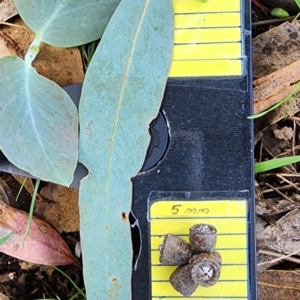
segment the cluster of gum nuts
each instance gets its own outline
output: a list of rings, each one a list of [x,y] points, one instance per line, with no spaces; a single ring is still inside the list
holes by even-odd
[[[159,248],[160,252],[159,260],[162,265],[171,266],[178,266],[170,276],[169,280],[174,289],[184,296],[191,296],[196,290],[198,286],[207,287],[214,285],[218,280],[220,276],[221,264],[221,255],[214,250],[216,243],[217,231],[214,226],[207,224],[196,224],[189,228],[189,243],[188,243],[180,237],[170,233],[165,235],[163,243]]]

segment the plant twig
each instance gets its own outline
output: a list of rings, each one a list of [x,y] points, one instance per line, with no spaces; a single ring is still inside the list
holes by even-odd
[[[0,21],[0,25],[5,25],[15,27],[26,28],[26,26],[22,25],[15,24],[7,22]]]
[[[297,203],[284,194],[276,188],[271,185],[268,183],[265,184],[268,186],[276,192],[285,199],[290,202],[296,205],[298,205]]]
[[[293,187],[299,191],[300,191],[300,188],[295,184],[285,178],[279,174],[276,174],[276,176],[282,180],[287,183],[292,187]]]
[[[292,188],[290,187],[294,187],[293,185],[289,184],[288,185],[277,187],[278,190],[284,190]],[[263,192],[261,193],[265,194],[270,193],[275,191],[272,189],[266,189],[261,191]],[[296,186],[297,186],[297,184],[293,184]],[[278,175],[277,173],[276,176]]]
[[[285,289],[295,290],[300,291],[300,288],[298,288],[290,286],[281,286],[273,284],[266,283],[258,281],[258,285],[260,285],[270,287]]]
[[[258,253],[263,254],[270,255],[268,256],[282,257],[282,254],[271,251],[263,250],[259,250]],[[290,261],[295,263],[300,264],[300,259],[295,258],[291,257],[286,257],[285,260]]]
[[[283,18],[279,18],[266,20],[262,21],[255,22],[251,25],[254,27],[256,26],[267,25],[275,24],[277,23],[284,22],[292,20],[298,16],[289,16],[291,17]]]
[[[295,251],[290,254],[286,255],[282,255],[282,256],[269,261],[264,262],[256,264],[259,266],[265,265],[268,264],[272,264],[287,258],[287,257],[291,257],[291,256],[299,254],[300,250],[300,249],[299,249]]]

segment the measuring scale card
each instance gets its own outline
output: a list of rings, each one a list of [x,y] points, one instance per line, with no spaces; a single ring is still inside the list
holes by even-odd
[[[227,299],[243,300],[248,299],[248,290],[247,279],[248,273],[247,258],[248,254],[247,247],[247,200],[229,200],[207,201],[200,200],[198,201],[162,201],[154,202],[150,208],[150,233],[151,255],[151,272],[152,300],[166,299],[170,300],[187,299],[194,299],[201,300],[208,299],[212,300]],[[162,244],[165,234],[171,233],[179,236],[188,242],[189,240],[189,227],[199,223],[203,223],[215,226],[217,230],[217,241],[215,250],[221,254],[222,259],[221,274],[217,283],[210,287],[198,287],[196,291],[192,296],[186,297],[178,293],[170,284],[169,277],[177,266],[162,266],[159,261],[159,246]]]
[[[173,61],[169,76],[174,77],[216,76],[242,75],[243,71],[243,62],[242,31],[241,0],[173,0],[175,28],[174,38]]]
[[[139,221],[142,236],[140,254],[136,269],[133,273],[133,300],[177,300],[181,299],[214,300],[226,299],[243,300],[257,300],[256,272],[255,223],[253,137],[252,123],[246,118],[252,113],[251,34],[251,0],[173,0],[174,10],[174,38],[173,59],[161,109],[166,119],[169,134],[168,149],[157,165],[151,170],[140,175],[133,179],[133,212]],[[159,247],[163,242],[165,234],[172,233],[189,242],[189,228],[195,224],[210,224],[217,228],[216,251],[220,253],[222,260],[219,280],[215,285],[208,287],[198,287],[190,297],[183,296],[175,290],[169,281],[170,276],[177,266],[162,266],[159,261]],[[148,218],[144,220],[146,210]]]

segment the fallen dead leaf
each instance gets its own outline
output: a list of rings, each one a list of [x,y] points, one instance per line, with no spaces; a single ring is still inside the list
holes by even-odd
[[[257,246],[259,247],[268,249],[276,251],[280,253],[289,254],[295,251],[300,248],[300,238],[299,240],[300,232],[300,212],[299,208],[289,212],[284,216],[277,221],[275,225],[271,225],[266,228],[257,239]]]
[[[274,136],[274,130],[279,130],[279,128],[277,124],[273,124],[265,130],[264,130],[262,138],[262,145],[265,150],[273,157],[276,157],[284,152],[288,151],[287,150],[292,148],[292,141],[283,139],[279,140]]]
[[[79,221],[78,198],[78,189],[69,188],[54,184],[49,184],[41,190],[40,194],[45,200],[41,202],[37,202],[35,208],[35,215],[42,219],[55,228],[59,232],[74,232],[79,231]]]
[[[2,293],[0,293],[0,300],[9,300],[9,298],[7,296]]]
[[[19,265],[21,268],[21,270],[28,270],[36,268],[38,266],[34,263],[33,263],[25,261],[21,261],[20,263],[19,261]]]
[[[295,85],[300,79],[300,60],[299,60],[287,66],[286,66],[279,70],[266,76],[256,80],[253,83],[255,87],[253,91],[254,97],[254,115],[261,112],[276,104],[282,100],[289,95],[293,93],[295,89]]]
[[[4,56],[12,55],[15,56],[17,55],[16,46],[16,44],[7,36],[0,31],[0,58]]]
[[[284,127],[280,129],[276,129],[273,131],[275,138],[280,139],[287,140],[291,140],[293,137],[293,129],[290,127],[284,126],[286,127]]]
[[[261,201],[257,201],[256,204],[256,211],[258,215],[263,216],[272,216],[280,214],[286,212],[290,211],[299,207],[296,203],[294,204],[284,199],[278,199],[280,200],[274,199],[262,199]]]
[[[291,271],[279,270],[269,270],[258,274],[258,292],[260,300],[281,300],[285,299],[292,300],[296,300],[300,299],[300,271],[298,270]]]
[[[61,48],[55,47],[42,43],[40,47],[40,51],[33,62],[33,66],[38,73],[57,83],[59,86],[65,86],[77,83],[82,82],[84,76],[82,60],[80,52],[78,48]],[[17,25],[21,25],[23,27],[0,26],[0,58],[6,55],[17,55],[23,59],[28,48],[34,37],[34,33],[28,28],[20,18],[17,18],[12,22]]]
[[[299,112],[300,110],[300,99],[297,94],[297,96],[296,97],[286,102],[276,109],[272,111],[260,118],[255,120],[255,128],[257,132],[261,132],[267,128],[269,126],[276,123],[285,118],[289,116],[293,116]]]
[[[287,22],[270,30],[264,33],[253,39],[253,63],[254,67],[253,69],[254,79],[260,78],[277,71],[291,64],[300,59],[300,54],[299,50],[300,46],[300,31],[299,33],[300,25],[298,21],[294,24]]]
[[[6,21],[12,17],[18,14],[18,13],[13,0],[3,0],[1,1],[0,2],[0,22],[4,22]]]
[[[12,193],[9,187],[5,181],[1,178],[0,179],[0,200],[4,202],[6,204],[15,207],[17,206],[17,204],[15,200],[15,198]]]
[[[69,249],[66,243],[56,231],[46,223],[35,217],[33,217],[29,233],[22,248],[23,239],[28,221],[28,214],[22,211],[13,208],[0,201],[0,213],[1,217],[0,222],[0,236],[3,237],[13,232],[13,234],[4,244],[0,245],[0,252],[4,253],[13,257],[33,263],[45,265],[60,265],[73,264],[79,266],[76,260]]]

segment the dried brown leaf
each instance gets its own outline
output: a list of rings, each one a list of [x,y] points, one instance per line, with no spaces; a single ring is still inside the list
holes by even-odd
[[[274,130],[278,130],[280,129],[277,124],[274,124],[269,127],[263,132],[262,141],[262,145],[265,150],[273,157],[280,155],[288,150],[292,148],[292,141],[290,140],[283,140],[285,139],[278,140],[274,135]]]
[[[0,179],[0,200],[4,202],[5,204],[9,205],[14,206],[15,202],[16,202],[14,197],[9,187],[5,181],[1,178]]]
[[[43,188],[40,194],[45,200],[40,202],[37,202],[35,206],[35,215],[44,220],[53,227],[59,232],[72,232],[79,231],[79,222],[78,199],[78,189],[69,188],[54,184],[50,184]]]
[[[299,31],[300,27],[299,21],[292,25],[289,21],[270,30],[264,33],[253,39],[253,63],[254,67],[253,71],[255,79],[260,78],[277,71],[291,64],[300,59],[300,54],[299,50],[300,44],[300,35]],[[271,2],[275,0],[270,1]]]
[[[0,300],[9,300],[9,297],[8,297],[2,293],[0,293]]]
[[[4,22],[6,21],[17,14],[18,13],[13,0],[4,0],[0,1],[0,22]]]
[[[3,237],[11,232],[15,232],[9,239],[9,240],[0,246],[0,251],[6,254],[19,259],[38,264],[47,265],[62,265],[73,264],[78,265],[77,261],[76,261],[66,243],[56,231],[46,223],[35,217],[33,217],[30,230],[22,248],[23,239],[28,220],[28,214],[22,211],[13,208],[0,201],[0,236]]]
[[[300,209],[295,209],[284,216],[277,221],[275,225],[271,225],[266,228],[261,234],[257,241],[258,247],[266,248],[272,250],[282,253],[289,254],[295,251],[300,250]]]
[[[280,139],[287,140],[291,140],[293,137],[293,129],[290,127],[284,126],[286,127],[284,127],[280,129],[276,129],[273,131],[275,138]]]
[[[254,94],[254,115],[261,112],[276,104],[282,100],[289,95],[293,93],[295,89],[295,85],[300,79],[300,60],[299,60],[287,66],[286,66],[279,70],[266,76],[254,81],[254,85],[255,87],[253,92]]]
[[[269,270],[258,274],[258,292],[260,300],[283,300],[281,299],[298,300],[300,297],[300,287],[299,289],[300,281],[300,274],[299,270],[292,271],[278,270]],[[269,296],[272,295],[272,297]]]

